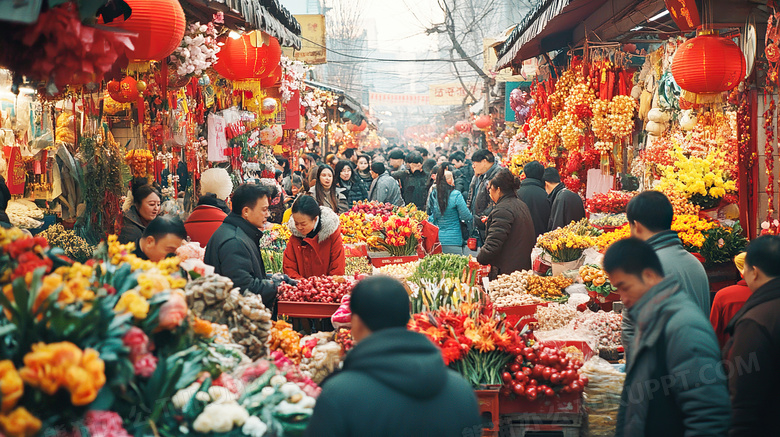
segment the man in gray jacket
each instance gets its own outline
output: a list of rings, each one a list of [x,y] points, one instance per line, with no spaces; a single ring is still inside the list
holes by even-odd
[[[374,180],[371,185],[369,193],[369,200],[375,200],[381,203],[389,203],[398,206],[404,206],[405,203],[402,197],[398,182],[387,172],[383,163],[379,162],[374,162],[371,166],[371,174]]]
[[[708,279],[703,266],[699,260],[683,248],[677,232],[671,230],[674,213],[671,203],[663,193],[656,191],[645,191],[634,197],[627,205],[627,216],[632,236],[644,241],[652,247],[661,261],[662,266],[667,277],[676,277],[680,285],[680,292],[688,296],[707,318],[710,313],[710,295]],[[631,345],[631,339],[634,333],[635,325],[627,311],[623,312],[623,343],[627,364],[632,356]]]
[[[634,237],[614,243],[607,251],[603,261],[604,268],[637,327],[633,342],[634,356],[628,364],[617,418],[616,437],[669,436],[725,436],[729,429],[731,409],[725,375],[721,367],[717,340],[708,319],[688,297],[675,276],[664,277],[664,269],[656,251],[649,245]]]

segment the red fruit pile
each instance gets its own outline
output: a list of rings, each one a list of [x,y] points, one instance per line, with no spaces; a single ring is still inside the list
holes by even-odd
[[[285,284],[280,285],[278,291],[278,299],[281,301],[306,302],[335,303],[339,303],[344,295],[348,294],[352,291],[353,284],[340,276],[323,276],[299,279],[296,286]]]
[[[534,342],[533,346],[525,346],[515,360],[506,366],[502,374],[502,380],[504,384],[501,389],[501,394],[508,396],[512,394],[533,401],[540,397],[552,397],[559,393],[581,393],[588,384],[588,378],[578,373],[582,363],[578,360],[569,360],[561,350],[556,348],[541,347],[538,342]]]
[[[363,201],[359,201],[352,207],[350,211],[368,214],[373,215],[384,216],[388,216],[393,213],[394,205],[387,203],[382,203],[375,201],[367,202]]]

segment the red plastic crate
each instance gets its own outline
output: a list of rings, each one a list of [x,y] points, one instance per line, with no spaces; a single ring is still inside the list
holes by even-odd
[[[475,390],[478,400],[480,415],[484,418],[482,422],[489,420],[492,424],[492,428],[483,428],[483,436],[490,435],[497,435],[499,428],[499,392],[498,388],[493,390]]]
[[[278,304],[278,314],[296,318],[330,318],[341,305],[338,303],[300,302],[279,301]]]
[[[518,321],[522,321],[521,325],[517,325],[519,329],[523,323],[527,324],[536,322],[535,313],[538,306],[546,306],[549,304],[545,302],[540,304],[524,305],[497,308],[497,312],[502,312],[506,314],[506,320],[509,326],[514,326]]]
[[[379,257],[371,257],[370,260],[373,266],[379,268],[388,265],[402,264],[419,260],[419,258],[416,254],[411,256]]]
[[[541,397],[531,401],[524,397],[518,397],[514,398],[502,396],[499,403],[499,415],[510,414],[525,413],[543,415],[565,413],[579,413],[582,406],[582,393],[561,393],[552,398]]]

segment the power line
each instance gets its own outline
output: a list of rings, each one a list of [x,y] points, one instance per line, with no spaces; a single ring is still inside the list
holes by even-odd
[[[376,58],[372,58],[347,54],[339,51],[334,50],[304,37],[300,38],[304,40],[335,54],[349,58],[360,59],[365,61],[382,62],[412,62],[416,63],[435,62],[444,62],[448,63],[463,62],[467,61],[463,58],[455,59],[398,59]],[[483,51],[471,56],[465,59],[471,59],[483,56]]]

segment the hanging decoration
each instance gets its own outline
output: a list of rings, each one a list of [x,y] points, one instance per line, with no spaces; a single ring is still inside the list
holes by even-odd
[[[478,129],[483,130],[485,130],[491,126],[492,122],[491,117],[488,115],[482,115],[478,117],[477,117],[475,121],[475,125]]]
[[[774,214],[774,150],[773,146],[774,140],[774,123],[775,119],[774,115],[776,107],[773,97],[769,102],[768,107],[764,114],[765,119],[764,126],[766,138],[765,147],[765,156],[767,183],[766,188],[766,193],[768,198],[767,209],[767,220],[771,220]]]
[[[269,146],[274,146],[278,144],[281,140],[283,135],[283,130],[281,126],[277,124],[273,124],[265,128],[260,131],[260,141],[262,145]]]
[[[471,123],[470,123],[466,121],[458,121],[455,126],[455,129],[462,134],[470,133],[471,129]]]
[[[229,36],[223,39],[224,45],[220,52],[219,60],[212,67],[221,75],[235,82],[233,88],[245,90],[258,90],[261,86],[259,81],[271,74],[280,61],[281,55],[281,48],[277,39],[259,31],[252,31],[235,38]]]
[[[736,87],[745,76],[746,68],[745,58],[739,47],[730,39],[718,36],[710,31],[702,31],[695,37],[682,44],[675,53],[671,69],[673,75],[676,82],[683,90],[682,98],[691,103],[708,103],[721,102],[723,98],[722,93]]]
[[[184,36],[186,24],[184,12],[178,0],[125,0],[132,10],[131,17],[125,20],[121,18],[104,23],[102,17],[99,22],[110,27],[119,28],[138,34],[131,39],[134,47],[127,55],[129,60],[136,65],[132,68],[141,68],[150,61],[159,61],[169,56],[180,44]]]
[[[221,48],[217,40],[217,30],[213,22],[202,24],[198,21],[189,25],[183,38],[180,44],[172,53],[170,59],[170,67],[179,77],[197,77],[202,76],[209,67],[217,61],[217,55]]]
[[[280,64],[282,67],[282,75],[280,81],[280,91],[282,104],[290,101],[293,97],[294,92],[300,90],[307,72],[309,69],[304,62],[289,59],[285,56],[281,56],[280,60]]]
[[[265,97],[262,101],[261,111],[263,115],[269,115],[273,114],[277,111],[278,105],[276,99],[269,97]]]

